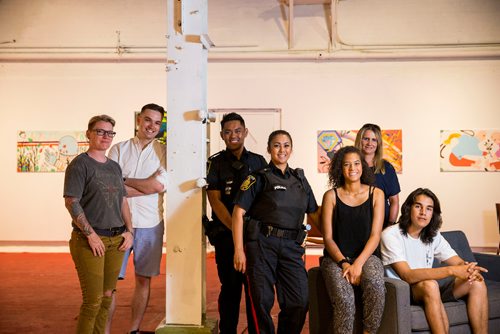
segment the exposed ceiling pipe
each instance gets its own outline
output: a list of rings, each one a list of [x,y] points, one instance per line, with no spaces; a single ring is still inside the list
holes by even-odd
[[[219,51],[216,47],[211,49],[209,55],[209,62],[271,62],[275,61],[308,62],[348,62],[381,61],[443,60],[500,59],[500,45],[493,44],[486,46],[471,45],[467,48],[463,47],[457,48],[450,47],[432,48],[403,48],[392,49],[388,47],[365,49],[336,50],[331,52],[323,50],[298,50],[294,51],[284,50],[263,51],[253,50],[229,50]],[[127,47],[119,53],[112,47],[49,47],[11,48],[0,47],[0,62],[35,63],[66,63],[81,62],[96,63],[100,62],[147,63],[166,63],[166,47]]]

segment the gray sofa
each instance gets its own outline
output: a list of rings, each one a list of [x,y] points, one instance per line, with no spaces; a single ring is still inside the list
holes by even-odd
[[[389,334],[396,333],[431,333],[422,307],[417,305],[410,305],[409,285],[405,282],[397,279],[385,278],[385,283],[387,292],[385,309],[379,333]],[[490,271],[484,275],[488,288],[489,310],[489,333],[500,333],[500,256],[472,252],[464,232],[459,231],[441,232],[462,259],[469,261],[475,261]],[[330,303],[319,266],[309,269],[309,289],[310,297],[309,326],[311,334],[326,334],[331,333],[332,308]],[[471,333],[466,310],[466,305],[463,301],[445,303],[445,308],[449,318],[450,326],[450,333]],[[355,327],[355,333],[361,333],[362,329],[360,312],[356,312]],[[357,304],[356,309],[360,310],[361,305]],[[440,265],[435,262],[435,266]]]

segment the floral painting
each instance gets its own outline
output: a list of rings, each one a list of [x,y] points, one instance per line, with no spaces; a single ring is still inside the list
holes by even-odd
[[[17,172],[63,172],[75,156],[88,150],[88,142],[84,131],[18,131],[17,140]]]

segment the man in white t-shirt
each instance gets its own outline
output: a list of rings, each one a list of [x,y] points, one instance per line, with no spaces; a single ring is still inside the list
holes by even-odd
[[[164,213],[163,204],[163,196],[166,186],[166,146],[155,139],[160,130],[165,111],[163,107],[155,104],[147,104],[142,108],[137,120],[137,133],[135,137],[117,144],[110,148],[108,157],[118,163],[121,167],[132,217],[132,223],[134,230],[133,252],[135,275],[135,288],[132,300],[132,321],[129,333],[139,333],[139,327],[144,316],[149,301],[151,278],[160,274],[160,264],[162,256],[164,227],[163,218]],[[114,307],[110,311],[107,332],[110,330]]]
[[[462,260],[438,231],[442,224],[440,203],[435,194],[428,189],[418,188],[410,194],[401,207],[401,216],[397,224],[387,228],[382,232],[381,245],[382,259],[388,277],[400,278],[410,284],[412,301],[423,304],[425,314],[432,333],[447,333],[449,328],[448,318],[442,302],[455,300],[467,296],[467,308],[470,323],[473,333],[488,333],[488,311],[487,288],[481,273],[488,271],[474,263],[469,263]],[[432,268],[434,258],[449,265],[439,268]]]

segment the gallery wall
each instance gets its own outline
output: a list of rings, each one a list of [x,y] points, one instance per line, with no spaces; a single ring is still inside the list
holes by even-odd
[[[500,129],[500,93],[500,59],[484,57],[455,59],[446,56],[433,59],[369,60],[358,59],[339,61],[284,61],[280,57],[273,61],[210,61],[208,69],[208,108],[280,108],[282,112],[282,126],[292,134],[294,141],[294,153],[290,165],[304,168],[319,203],[326,188],[326,176],[316,171],[316,135],[318,130],[359,128],[364,122],[374,122],[387,129],[403,129],[403,172],[399,177],[402,189],[400,202],[416,187],[428,187],[435,191],[442,202],[445,230],[459,229],[464,230],[473,246],[497,246],[498,238],[494,202],[500,202],[500,173],[472,172],[440,172],[439,163],[440,130],[455,129]],[[16,168],[16,139],[18,130],[84,130],[91,115],[106,113],[117,119],[115,143],[133,136],[133,113],[147,102],[166,103],[166,67],[156,59],[122,62],[93,54],[94,60],[82,51],[77,60],[58,54],[59,60],[50,60],[51,55],[39,56],[45,59],[17,60],[3,61],[0,52],[0,108],[3,118],[0,124],[0,142],[2,186],[0,193],[0,241],[67,241],[71,229],[69,217],[63,204],[62,193],[64,177],[63,173],[17,173]],[[88,30],[72,26],[69,30],[81,38],[53,38],[62,35],[60,22],[51,19],[61,17],[64,24],[70,21],[63,13],[79,8],[76,1],[62,7],[61,1],[51,1],[53,7],[30,12],[9,0],[0,4],[0,42],[26,35],[30,43],[39,46],[62,44],[90,45],[93,37],[98,36],[97,44],[113,45],[117,30],[136,32],[120,37],[131,44],[138,43],[147,36],[148,46],[164,45],[164,30],[161,19],[151,19],[146,14],[135,18],[142,22],[132,29],[126,24],[134,15],[127,11],[112,11],[121,5],[114,0],[94,11],[85,10],[101,19],[97,26],[106,33],[97,34],[97,28]],[[16,10],[22,20],[13,25],[1,19],[5,8]],[[223,28],[224,10],[222,5],[216,13],[221,19],[214,29],[214,36],[228,37]],[[156,18],[161,17],[162,3],[156,2],[149,8],[127,8],[132,11],[145,10]],[[321,9],[309,14],[322,28]],[[281,34],[277,37],[286,48],[286,38]],[[299,31],[299,39],[306,39]],[[256,16],[264,21],[265,16]]]

